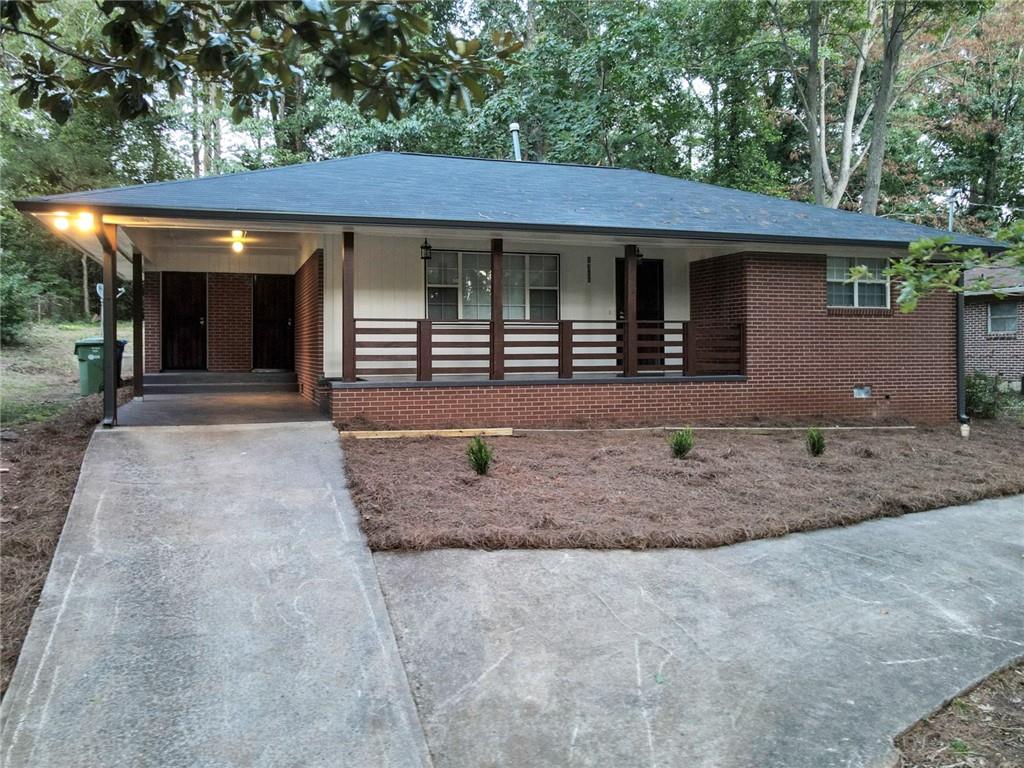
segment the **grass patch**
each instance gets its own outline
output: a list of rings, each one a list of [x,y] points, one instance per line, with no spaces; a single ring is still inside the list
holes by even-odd
[[[1019,467],[1020,446],[1024,443],[1024,423],[1007,420],[975,423],[969,440],[960,437],[956,425],[912,430],[828,433],[828,450],[818,458],[808,456],[803,431],[764,433],[700,432],[698,445],[680,462],[667,449],[664,431],[545,433],[490,438],[489,443],[500,458],[484,481],[467,466],[464,441],[438,438],[345,441],[346,466],[363,527],[372,548],[416,550],[447,547],[494,548],[608,548],[711,547],[969,502],[983,498],[1024,492],[1024,476]]]
[[[0,355],[0,421],[5,427],[49,419],[80,400],[78,385],[78,363],[74,353],[74,344],[78,339],[101,334],[98,323],[77,322],[73,323],[41,323],[30,326],[24,334],[24,342],[15,346],[5,346]],[[131,375],[131,344],[125,351],[122,374],[126,378]],[[118,336],[125,339],[131,339],[131,323],[119,323]]]

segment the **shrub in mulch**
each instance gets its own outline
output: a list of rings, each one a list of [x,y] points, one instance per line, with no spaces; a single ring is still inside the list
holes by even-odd
[[[1017,768],[1024,765],[1024,659],[1020,659],[954,699],[937,713],[921,721],[895,740],[900,754],[899,768]]]
[[[976,422],[969,440],[960,437],[956,425],[911,430],[828,432],[828,451],[814,459],[807,454],[804,431],[758,433],[700,431],[699,444],[680,462],[666,448],[665,431],[547,432],[489,439],[500,460],[484,479],[474,474],[466,461],[464,441],[447,438],[344,440],[347,472],[369,545],[376,550],[418,550],[449,547],[498,548],[609,548],[710,547],[953,505],[985,498],[1024,492],[1024,474],[1020,468],[1024,422]]]
[[[102,395],[94,395],[78,401],[56,416],[43,422],[3,430],[0,446],[0,462],[7,471],[0,476],[0,580],[3,586],[0,599],[0,695],[7,688],[45,580],[77,482],[84,453],[92,433],[102,416]],[[127,400],[130,390],[122,390],[119,399]]]

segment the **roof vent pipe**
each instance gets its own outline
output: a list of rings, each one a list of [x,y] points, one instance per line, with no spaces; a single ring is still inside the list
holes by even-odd
[[[521,161],[522,159],[519,135],[520,127],[517,121],[509,124],[509,129],[511,133],[513,146],[513,155],[515,161]]]

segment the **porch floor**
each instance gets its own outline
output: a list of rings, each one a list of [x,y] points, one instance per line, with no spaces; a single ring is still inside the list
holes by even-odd
[[[231,393],[190,394],[148,394],[142,399],[136,398],[118,409],[118,426],[163,426],[301,422],[326,420],[327,416],[312,403],[293,392],[235,392]]]

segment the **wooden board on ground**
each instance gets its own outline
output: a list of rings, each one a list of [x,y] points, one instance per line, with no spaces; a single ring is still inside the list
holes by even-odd
[[[358,439],[416,438],[425,437],[463,437],[486,436],[513,436],[513,430],[509,428],[486,428],[482,429],[434,429],[412,430],[384,430],[380,431],[364,430],[341,431],[341,435]]]

